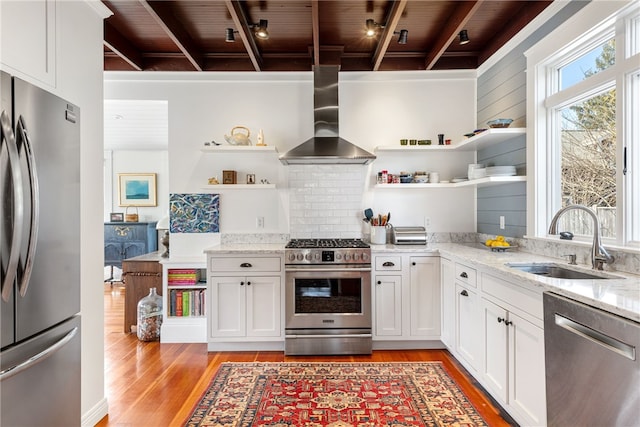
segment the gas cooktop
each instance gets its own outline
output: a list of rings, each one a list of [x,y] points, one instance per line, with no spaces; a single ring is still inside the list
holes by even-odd
[[[360,239],[291,239],[284,248],[291,249],[322,248],[369,248],[369,245]]]

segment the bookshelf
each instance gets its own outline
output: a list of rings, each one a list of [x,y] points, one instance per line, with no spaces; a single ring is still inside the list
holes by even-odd
[[[207,341],[206,332],[206,314],[207,310],[206,297],[206,263],[205,259],[181,258],[169,258],[161,261],[163,272],[163,321],[160,339],[162,343],[198,343]]]

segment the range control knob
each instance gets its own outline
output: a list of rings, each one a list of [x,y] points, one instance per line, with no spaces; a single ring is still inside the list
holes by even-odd
[[[362,259],[363,261],[367,261],[369,258],[368,254],[367,253],[363,253],[362,255]]]
[[[309,261],[312,259],[312,255],[309,253],[308,252],[305,256],[305,258],[308,262]]]
[[[343,256],[341,255],[343,254],[338,253],[335,255],[335,259],[340,260],[341,260]]]
[[[345,254],[345,261],[350,261],[352,257],[350,253],[346,253],[348,254]]]
[[[360,259],[360,255],[359,253],[355,253],[353,256],[354,261],[358,261]]]
[[[303,254],[302,253],[298,253],[296,256],[296,257],[298,261],[302,261],[304,258]]]
[[[314,259],[315,261],[319,261],[321,257],[320,254],[321,253],[316,252],[314,255]]]
[[[290,261],[294,261],[296,257],[295,254],[296,253],[289,253],[289,256],[288,257]]]

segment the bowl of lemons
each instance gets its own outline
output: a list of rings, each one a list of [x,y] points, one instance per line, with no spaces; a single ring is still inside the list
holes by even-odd
[[[509,243],[503,235],[499,235],[494,239],[487,239],[485,242],[485,246],[496,252],[502,252],[515,247]]]

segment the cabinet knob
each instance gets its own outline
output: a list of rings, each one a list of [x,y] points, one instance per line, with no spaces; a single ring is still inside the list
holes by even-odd
[[[460,277],[464,278],[468,278],[468,274],[466,272],[462,272],[460,275]]]
[[[460,292],[460,295],[464,296],[468,296],[468,294],[467,290],[462,290],[464,291]]]
[[[248,263],[244,262],[246,263],[242,263],[241,262],[240,267],[244,268],[248,268],[252,267],[252,264]]]
[[[509,321],[505,319],[505,325],[508,326],[512,325],[514,323],[511,321]]]
[[[247,283],[247,286],[250,286],[251,284],[251,283],[249,280]]]
[[[500,317],[497,318],[498,323],[500,323],[506,320]]]
[[[244,281],[241,281],[240,284],[240,286],[243,286],[244,285]]]
[[[382,264],[383,267],[392,267],[396,265],[392,262],[388,261]]]
[[[412,262],[412,265],[415,266],[416,264],[416,262]]]
[[[377,283],[379,286],[382,282],[381,281],[377,281]]]

